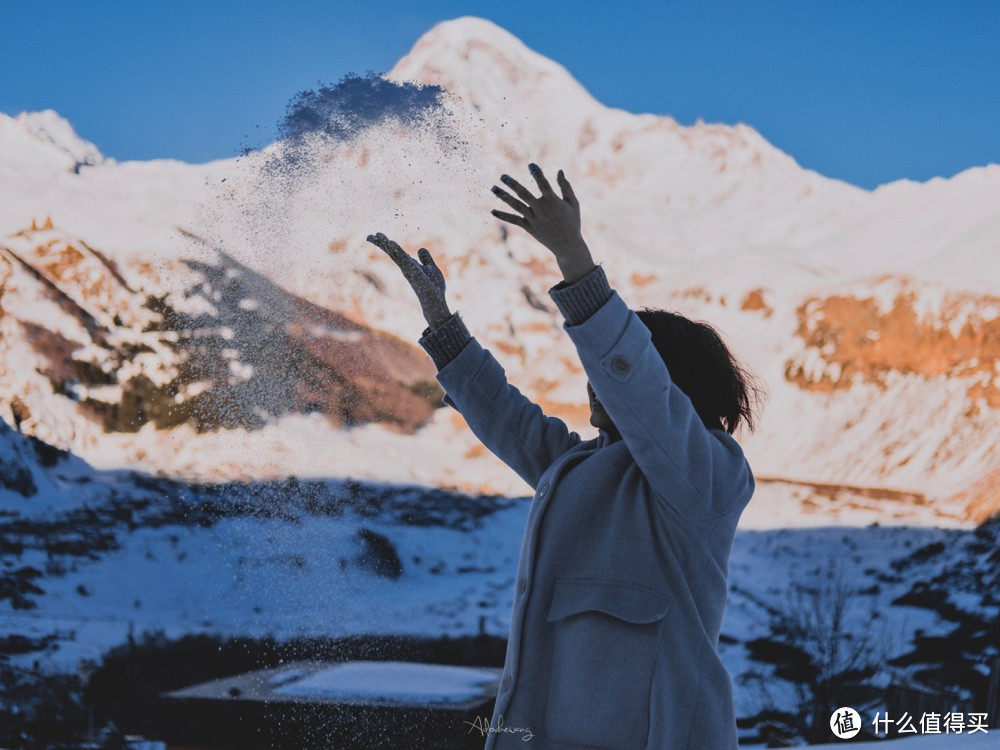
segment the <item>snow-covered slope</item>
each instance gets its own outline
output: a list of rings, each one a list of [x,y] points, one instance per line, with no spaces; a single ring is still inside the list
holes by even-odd
[[[5,667],[66,674],[99,662],[109,648],[155,632],[170,638],[193,633],[285,639],[366,634],[445,636],[506,635],[515,591],[514,560],[531,499],[453,494],[424,487],[361,483],[336,479],[263,481],[197,485],[131,472],[104,472],[16,431],[0,420],[0,629]],[[877,703],[880,689],[920,672],[940,677],[961,698],[982,681],[991,624],[997,616],[995,558],[1000,525],[995,521],[972,531],[887,526],[784,529],[738,532],[730,562],[730,592],[719,651],[734,681],[736,709],[748,738],[782,711],[791,716],[803,709],[796,669],[782,671],[761,654],[775,641],[822,659],[832,641],[862,649],[863,663],[872,665],[872,698]],[[784,630],[781,618],[802,618],[801,603],[811,604],[808,636]]]
[[[996,344],[1000,279],[1000,165],[973,168],[949,180],[894,183],[869,192],[803,169],[746,125],[679,125],[674,119],[605,108],[565,71],[487,20],[462,18],[434,26],[386,76],[399,87],[409,82],[445,88],[428,126],[385,114],[347,138],[318,138],[279,143],[243,158],[196,166],[167,161],[115,164],[76,139],[68,125],[49,112],[0,120],[0,243],[22,258],[51,240],[97,249],[107,264],[90,257],[73,272],[78,280],[114,265],[131,288],[117,301],[135,312],[122,326],[140,328],[141,300],[163,296],[177,310],[218,314],[219,302],[205,285],[206,267],[264,279],[277,291],[257,295],[248,303],[283,309],[290,297],[373,331],[415,342],[424,326],[412,294],[396,268],[363,237],[380,230],[412,249],[428,246],[446,272],[451,300],[521,389],[580,430],[587,432],[583,374],[545,291],[559,279],[549,255],[522,232],[505,228],[488,213],[498,203],[488,190],[505,171],[528,183],[526,162],[566,171],[582,203],[585,237],[630,305],[665,307],[713,322],[764,381],[769,395],[758,434],[740,436],[759,478],[756,523],[784,523],[799,513],[857,523],[882,513],[889,519],[983,518],[997,511],[1000,480],[1000,351]],[[195,478],[338,475],[519,493],[522,482],[479,447],[455,413],[431,409],[390,430],[361,415],[348,430],[293,410],[238,427],[197,431],[193,424],[106,433],[100,423],[83,424],[79,404],[40,374],[58,366],[58,357],[41,356],[17,320],[46,298],[52,326],[77,325],[51,312],[60,292],[75,299],[67,280],[32,276],[7,252],[0,264],[3,314],[1,397],[26,407],[24,427],[103,466],[128,465]],[[267,335],[237,315],[229,335],[259,343]],[[246,349],[225,355],[235,377],[253,365]]]

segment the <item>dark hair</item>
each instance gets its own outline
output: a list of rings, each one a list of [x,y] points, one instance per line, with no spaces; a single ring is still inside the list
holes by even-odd
[[[710,324],[693,321],[679,314],[656,309],[645,308],[636,312],[637,316],[650,329],[652,342],[666,365],[672,381],[690,398],[705,427],[723,429],[732,435],[742,420],[752,432],[755,425],[755,411],[763,397],[763,392],[750,372],[739,363],[726,346],[718,332]]]

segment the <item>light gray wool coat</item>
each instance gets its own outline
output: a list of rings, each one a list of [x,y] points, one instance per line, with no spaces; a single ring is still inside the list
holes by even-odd
[[[670,380],[667,368],[651,342],[650,331],[609,286],[599,267],[575,284],[561,282],[550,290],[594,391],[623,438],[612,442],[605,431],[587,441],[539,408],[508,383],[501,365],[468,333],[458,314],[424,335],[420,342],[436,362],[446,403],[459,410],[479,439],[535,489],[520,553],[505,666],[485,748],[608,749],[617,750],[736,750],[737,742],[731,680],[716,651],[727,597],[727,568],[737,523],[755,488],[752,473],[738,443],[723,430],[705,428],[687,396]]]

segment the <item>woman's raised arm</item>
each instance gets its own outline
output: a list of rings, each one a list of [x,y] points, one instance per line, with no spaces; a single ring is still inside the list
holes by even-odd
[[[726,513],[750,498],[753,488],[752,475],[738,443],[723,430],[708,430],[686,394],[671,380],[668,369],[652,343],[649,330],[608,285],[602,268],[595,266],[580,232],[579,202],[561,170],[557,176],[563,198],[556,195],[538,166],[531,164],[531,172],[542,194],[538,198],[506,174],[501,179],[521,200],[494,186],[493,192],[521,215],[492,211],[495,216],[525,229],[553,253],[565,278],[549,292],[566,319],[565,329],[573,340],[590,383],[643,474],[669,507],[691,519],[704,519]]]
[[[458,313],[451,313],[445,299],[445,279],[429,252],[422,248],[418,251],[419,262],[393,241],[380,233],[368,236],[368,241],[380,248],[398,265],[419,299],[428,327],[419,341],[438,367],[437,379],[446,392],[445,401],[461,413],[474,433],[487,448],[510,467],[534,489],[543,473],[560,455],[580,442],[581,438],[560,419],[546,416],[539,407],[508,383],[503,369],[496,359],[471,336]]]

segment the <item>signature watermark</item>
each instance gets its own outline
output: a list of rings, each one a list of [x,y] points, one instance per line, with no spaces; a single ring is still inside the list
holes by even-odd
[[[877,712],[871,723],[877,735],[885,735],[892,731],[899,735],[904,734],[962,734],[989,733],[988,716],[986,712],[978,713],[948,712],[944,713],[934,712],[923,712],[918,720],[905,711],[896,718],[891,717],[888,713]],[[862,725],[860,714],[851,707],[840,707],[832,714],[830,722],[831,729],[838,738],[847,739],[854,737],[860,732]]]
[[[473,721],[465,721],[464,723],[470,726],[468,733],[477,730],[480,732],[481,736],[485,736],[489,733],[522,733],[521,741],[530,741],[534,736],[530,729],[525,727],[505,726],[503,722],[503,716],[499,715],[496,726],[491,726],[491,720],[484,716],[476,716]]]

